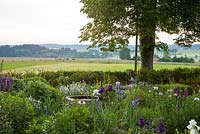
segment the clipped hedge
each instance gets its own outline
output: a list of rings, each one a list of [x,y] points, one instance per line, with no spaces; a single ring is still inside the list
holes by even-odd
[[[132,70],[128,70],[123,72],[111,72],[93,71],[95,72],[87,71],[61,71],[55,72],[43,71],[38,73],[40,74],[35,74],[35,76],[37,76],[41,77],[45,79],[49,82],[51,86],[56,87],[60,84],[66,85],[73,82],[77,82],[84,81],[89,84],[104,83],[109,83],[113,84],[117,81],[119,81],[124,84],[128,84],[131,76],[133,76],[136,78],[137,82],[141,81],[146,82],[152,84],[160,84],[179,83],[193,85],[195,84],[200,85],[200,68],[177,68],[173,70],[164,69],[160,70],[147,71],[149,70],[143,70],[137,73],[137,76]],[[32,75],[20,74],[22,75],[16,74],[17,75],[13,74],[11,75],[18,78],[25,78],[23,77],[33,76],[33,73]]]
[[[142,81],[153,84],[161,84],[178,83],[187,84],[191,85],[196,84],[200,84],[200,68],[177,68],[173,70],[162,69],[164,70],[152,70],[154,71],[143,70],[139,72],[139,75],[137,75],[137,81]]]

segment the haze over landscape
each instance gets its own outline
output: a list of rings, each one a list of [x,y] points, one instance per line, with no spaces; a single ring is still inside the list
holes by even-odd
[[[58,0],[60,1],[54,0],[19,0],[15,1],[11,0],[0,0],[0,41],[0,45],[27,44],[44,44],[48,43],[65,44],[80,44],[78,36],[80,36],[80,29],[90,20],[83,14],[79,12],[82,6],[78,0]],[[165,33],[159,33],[160,40],[169,44],[173,44],[173,39],[177,35],[169,35]],[[134,39],[130,39],[130,45],[135,43]],[[89,44],[89,42],[83,42],[83,44]]]

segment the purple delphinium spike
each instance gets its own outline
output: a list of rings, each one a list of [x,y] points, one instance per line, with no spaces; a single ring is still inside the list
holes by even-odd
[[[3,89],[3,82],[1,76],[0,78],[0,91],[4,90]]]
[[[112,85],[108,85],[107,91],[112,91],[113,89]]]
[[[132,101],[132,105],[135,107],[137,107],[137,105],[140,99],[138,98],[136,98],[136,99]]]
[[[12,87],[13,80],[12,77],[7,76],[3,76],[3,78],[1,75],[0,80],[0,91],[11,91]]]
[[[162,123],[161,123],[156,127],[158,128],[156,128],[158,132],[166,132],[167,130],[164,124]]]
[[[105,92],[105,91],[104,87],[101,87],[99,91],[100,94],[104,92]]]

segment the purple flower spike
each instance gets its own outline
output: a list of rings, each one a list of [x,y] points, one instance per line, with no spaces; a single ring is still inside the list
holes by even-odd
[[[105,92],[105,90],[102,86],[99,91],[100,94],[104,92]]]
[[[133,77],[130,78],[130,82],[132,85],[135,81]]]
[[[12,87],[13,81],[12,77],[8,76],[0,76],[0,91],[11,91]]]
[[[112,91],[113,89],[112,85],[109,85],[107,91]]]
[[[138,103],[140,99],[138,98],[132,101],[132,105],[135,107],[137,107]]]
[[[162,123],[160,123],[157,127],[157,131],[160,132],[166,132],[167,130],[164,124]]]

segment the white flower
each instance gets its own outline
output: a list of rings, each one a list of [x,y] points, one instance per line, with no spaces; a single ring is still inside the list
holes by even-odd
[[[199,129],[200,131],[200,127],[196,125],[198,124],[197,123],[193,118],[190,122],[189,120],[189,125],[186,127],[190,130],[190,134],[199,134],[198,131]],[[197,127],[197,131],[196,129]]]
[[[187,128],[191,130],[193,127],[190,123],[187,127]]]
[[[195,129],[191,129],[190,132],[190,134],[199,134],[197,130]]]
[[[190,125],[194,126],[193,125],[195,126],[197,123],[193,118],[190,122],[189,120]]]
[[[154,90],[158,90],[158,87],[153,87]]]
[[[196,97],[194,99],[195,101],[199,101],[200,99]]]
[[[95,89],[94,91],[93,89],[93,95],[100,95],[99,90]]]
[[[200,131],[200,127],[196,125],[198,131],[199,129]]]
[[[176,93],[172,94],[175,96],[178,96],[178,94]]]
[[[120,82],[118,80],[116,83],[116,87],[119,88],[120,86]]]

